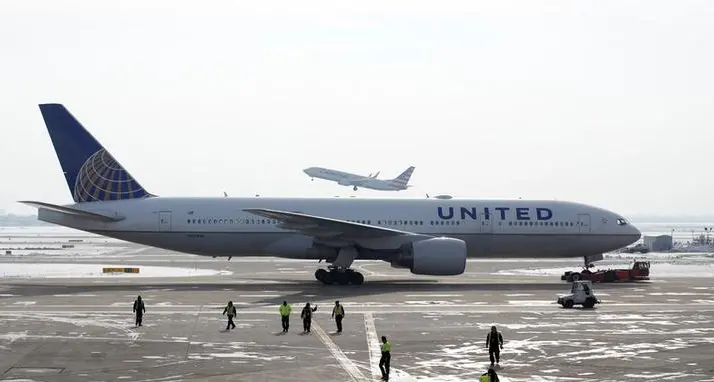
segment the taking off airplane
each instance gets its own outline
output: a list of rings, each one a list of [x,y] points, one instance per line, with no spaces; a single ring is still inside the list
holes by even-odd
[[[640,238],[640,232],[617,213],[585,204],[559,201],[527,200],[426,199],[285,198],[239,197],[162,197],[148,192],[61,104],[41,104],[40,108],[74,203],[59,205],[36,201],[21,202],[37,207],[40,220],[117,239],[180,252],[212,257],[265,256],[311,260],[325,260],[330,266],[315,271],[315,278],[325,284],[363,284],[364,276],[351,269],[353,262],[360,259],[380,260],[420,275],[458,275],[464,273],[467,257],[494,258],[543,258],[583,256],[587,259],[632,243]]]
[[[410,187],[408,183],[415,167],[411,166],[397,177],[393,179],[383,180],[377,179],[379,172],[373,175],[364,176],[336,170],[319,167],[312,167],[302,170],[312,178],[318,178],[337,182],[339,185],[348,186],[353,186],[353,190],[356,191],[361,187],[375,190],[390,191],[396,191],[405,190]]]

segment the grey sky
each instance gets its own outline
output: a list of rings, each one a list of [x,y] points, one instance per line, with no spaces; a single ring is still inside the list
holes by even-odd
[[[560,199],[586,202],[625,213],[694,214],[714,211],[709,149],[714,135],[714,1],[353,1],[261,1],[43,1],[3,1],[0,18],[0,161],[4,181],[0,191],[0,207],[10,212],[34,212],[14,202],[27,198],[63,204],[72,201],[36,104],[46,102],[62,102],[150,192],[168,196],[220,196],[225,189],[230,195],[323,196],[355,194],[349,189],[324,181],[311,182],[301,169],[320,165],[365,174],[381,169],[381,177],[394,177],[410,165],[416,165],[411,191],[395,193],[361,190],[356,195],[406,197],[445,192],[459,197]]]

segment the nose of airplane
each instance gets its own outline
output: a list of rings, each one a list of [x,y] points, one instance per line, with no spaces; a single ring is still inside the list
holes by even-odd
[[[633,243],[639,241],[642,236],[642,234],[640,230],[633,225],[628,226],[628,231],[626,236],[628,243],[624,245],[629,245]]]
[[[632,231],[632,235],[636,237],[636,240],[638,240],[641,238],[642,234],[640,230],[636,227],[634,225],[632,226],[631,227]]]

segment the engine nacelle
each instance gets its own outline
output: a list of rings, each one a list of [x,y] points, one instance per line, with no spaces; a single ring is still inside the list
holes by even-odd
[[[442,237],[418,241],[406,246],[402,250],[396,259],[391,262],[393,267],[398,267],[409,268],[413,274],[440,276],[453,275],[460,275],[465,271],[467,254],[465,242],[459,239]]]

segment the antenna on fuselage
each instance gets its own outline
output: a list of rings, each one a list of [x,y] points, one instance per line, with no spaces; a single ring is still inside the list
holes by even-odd
[[[228,197],[228,195],[224,190],[223,194],[224,192],[224,197]]]

